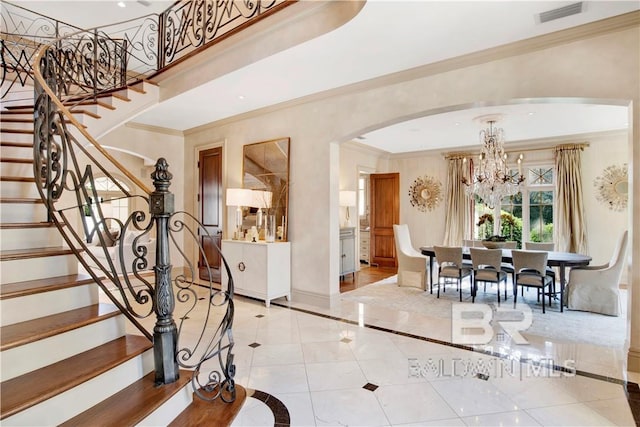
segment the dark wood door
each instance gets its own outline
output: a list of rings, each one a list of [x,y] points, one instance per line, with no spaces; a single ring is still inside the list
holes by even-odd
[[[222,147],[200,151],[198,164],[199,174],[199,193],[198,198],[200,206],[200,220],[209,234],[200,234],[200,243],[204,251],[204,257],[201,251],[198,264],[200,279],[209,281],[209,272],[206,265],[210,268],[213,281],[220,283],[221,279],[220,273],[221,258],[216,246],[220,249],[222,232]]]
[[[397,267],[394,237],[393,225],[399,223],[399,173],[388,173],[386,174],[370,174],[370,187],[371,191],[370,196],[371,213],[370,236],[371,263],[382,266]]]

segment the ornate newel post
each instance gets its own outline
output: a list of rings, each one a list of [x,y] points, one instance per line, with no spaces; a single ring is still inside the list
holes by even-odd
[[[154,308],[157,318],[154,328],[154,344],[155,382],[165,384],[175,382],[179,377],[179,370],[176,358],[177,344],[177,327],[173,317],[173,312],[175,305],[175,299],[171,284],[171,267],[169,253],[169,240],[168,225],[169,217],[174,211],[174,195],[168,191],[172,175],[168,170],[168,164],[164,158],[159,158],[155,166],[155,170],[151,175],[155,190],[150,196],[150,212],[155,222],[157,232],[156,249],[155,280],[155,295]]]

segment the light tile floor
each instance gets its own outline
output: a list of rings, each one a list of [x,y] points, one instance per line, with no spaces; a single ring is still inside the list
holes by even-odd
[[[365,327],[374,318],[379,318],[388,328],[398,330],[418,330],[420,325],[412,322],[415,318],[405,313],[378,312],[375,308],[342,306],[326,312],[333,316],[354,319],[354,324],[274,305],[267,309],[262,303],[238,297],[236,301],[235,350],[238,360],[238,383],[271,394],[282,401],[289,409],[292,425],[308,426],[449,425],[635,425],[622,385],[581,376],[511,364],[503,359]],[[234,422],[233,426],[273,425],[274,417],[259,404],[249,399]],[[477,378],[477,373],[488,373],[488,379]],[[362,387],[368,384],[373,384],[373,392]],[[254,342],[261,344],[255,348],[247,346]]]
[[[379,426],[395,425],[409,426],[614,425],[633,426],[634,422],[622,385],[588,377],[511,363],[509,360],[423,340],[417,336],[446,339],[449,333],[436,323],[424,324],[425,319],[412,313],[394,312],[374,307],[342,303],[328,311],[297,304],[297,309],[272,304],[269,309],[260,301],[236,297],[233,333],[237,383],[248,389],[260,390],[277,398],[288,408],[292,426]],[[267,406],[257,399],[248,398],[232,425],[237,426],[274,426],[274,416]],[[584,357],[589,360],[580,369],[601,364],[603,372],[613,372],[615,377],[626,376],[616,364],[622,362],[605,349],[599,354],[592,354],[594,349],[552,350],[562,356],[563,351],[572,357]],[[199,308],[188,315],[195,325],[203,317],[205,310]],[[185,340],[197,340],[198,331],[188,330]],[[548,342],[535,347],[540,353],[548,354]],[[144,324],[152,327],[153,319],[145,319]],[[179,319],[181,308],[177,305],[175,318]],[[197,288],[199,294],[206,295],[205,288]],[[392,333],[379,328],[402,332]],[[403,333],[416,334],[412,338]],[[323,313],[324,317],[310,312]]]

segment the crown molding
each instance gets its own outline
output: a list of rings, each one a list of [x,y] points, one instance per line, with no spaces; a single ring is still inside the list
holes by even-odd
[[[508,153],[545,150],[547,149],[552,150],[556,145],[572,143],[597,143],[599,139],[621,136],[625,136],[629,133],[627,129],[619,129],[619,130],[596,132],[551,137],[511,142],[505,145],[505,152]],[[400,153],[389,153],[381,150],[390,160],[412,158],[422,156],[440,156],[445,157],[465,153],[471,153],[476,154],[480,147],[479,143],[472,146],[457,146],[428,150],[424,150]]]
[[[459,69],[534,52],[553,47],[624,30],[640,26],[640,11],[635,11],[613,17],[550,33],[440,61],[340,87],[251,111],[186,130],[187,135],[236,122],[249,119],[272,112],[334,97],[347,95],[435,75]]]

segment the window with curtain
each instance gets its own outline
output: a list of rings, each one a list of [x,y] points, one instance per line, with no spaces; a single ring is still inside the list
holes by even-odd
[[[498,234],[518,242],[518,247],[522,247],[522,241],[553,242],[553,237],[555,190],[554,166],[550,165],[525,167],[523,172],[527,178],[524,183],[523,191],[503,199],[500,207],[490,210],[477,196],[474,211],[474,238],[482,239],[494,234]],[[510,174],[517,174],[518,170],[511,170]]]

